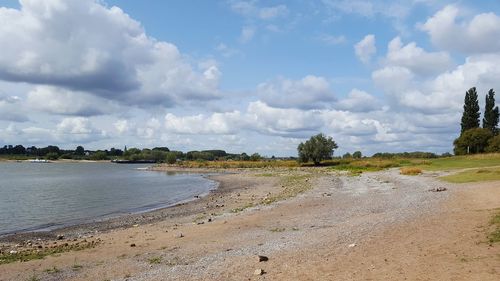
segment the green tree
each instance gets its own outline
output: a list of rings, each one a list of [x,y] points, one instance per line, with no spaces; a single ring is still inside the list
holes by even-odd
[[[496,152],[500,152],[500,135],[496,135],[488,141],[488,147],[486,148],[486,152],[492,152],[492,153]]]
[[[320,134],[313,136],[307,141],[298,145],[298,155],[299,161],[304,163],[307,162],[312,161],[315,165],[319,165],[322,160],[329,159],[333,155],[334,149],[338,148],[338,147],[334,140],[330,137],[326,137],[324,134],[320,133]]]
[[[352,155],[348,152],[346,152],[342,157],[343,159],[347,159],[352,158]]]
[[[59,157],[58,153],[54,152],[50,152],[46,154],[45,157],[49,160],[57,160]]]
[[[358,158],[356,159],[362,158],[362,154],[361,151],[355,151],[352,155],[353,158]]]
[[[461,136],[454,141],[454,151],[455,155],[459,155],[480,153],[484,152],[488,146],[489,141],[493,135],[490,130],[482,128],[474,128],[464,132]]]
[[[483,128],[488,129],[494,134],[496,135],[498,133],[498,129],[499,117],[500,115],[498,106],[495,106],[495,96],[494,98],[495,93],[493,89],[490,89],[486,97],[484,116],[483,121],[482,119],[483,124]]]
[[[252,154],[250,157],[250,161],[259,161],[261,158],[260,154],[256,153]]]
[[[477,92],[475,87],[471,87],[466,93],[464,101],[464,107],[463,105],[464,110],[463,115],[461,121],[461,134],[470,129],[478,128],[480,123],[480,110],[478,102],[478,97]]]
[[[166,158],[166,162],[169,164],[175,164],[177,160],[177,156],[175,152],[167,152]]]
[[[81,146],[77,146],[76,150],[75,151],[75,155],[83,156],[85,152],[84,148]]]

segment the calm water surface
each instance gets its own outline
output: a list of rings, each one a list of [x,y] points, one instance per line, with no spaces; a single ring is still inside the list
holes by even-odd
[[[186,174],[169,174],[161,172],[138,170],[147,166],[143,165],[100,163],[0,163],[0,234],[12,233],[16,231],[50,229],[66,225],[133,212],[140,212],[170,205],[186,200],[192,199],[196,195],[203,194],[216,187],[215,183],[204,178],[200,175]]]

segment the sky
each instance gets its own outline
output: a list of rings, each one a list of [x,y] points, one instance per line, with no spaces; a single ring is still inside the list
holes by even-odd
[[[70,150],[81,144],[87,149],[166,146],[173,150],[223,149],[233,153],[258,153],[268,156],[296,156],[298,144],[319,133],[331,136],[339,146],[336,155],[359,150],[365,155],[381,152],[426,151],[438,153],[451,152],[453,140],[459,135],[464,93],[471,87],[477,87],[482,109],[487,91],[500,86],[500,1],[390,0],[289,0],[285,1],[231,0],[208,1],[178,0],[163,1],[105,0],[0,0],[0,145],[17,144],[41,146],[54,145]]]

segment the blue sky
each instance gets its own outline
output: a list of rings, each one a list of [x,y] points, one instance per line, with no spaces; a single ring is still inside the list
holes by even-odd
[[[80,145],[91,148],[168,146],[173,149],[186,150],[221,148],[233,152],[258,152],[265,155],[295,155],[298,143],[319,132],[332,136],[339,145],[338,154],[360,150],[366,155],[382,151],[430,151],[439,153],[451,151],[452,142],[458,133],[464,91],[473,86],[478,87],[482,103],[488,89],[500,87],[500,2],[494,1],[403,0],[397,1],[335,0],[301,1],[162,1],[26,0],[20,1],[0,0],[0,41],[5,54],[0,58],[0,144],[48,145],[53,144],[68,148]]]

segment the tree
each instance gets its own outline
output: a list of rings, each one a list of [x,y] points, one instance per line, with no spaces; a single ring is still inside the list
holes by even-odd
[[[346,152],[342,157],[343,159],[347,159],[352,158],[352,155],[348,152]]]
[[[76,150],[75,151],[75,155],[83,156],[85,153],[85,151],[83,147],[81,146],[77,146]]]
[[[492,152],[490,153],[500,152],[500,135],[496,135],[488,141],[488,147],[486,148],[486,152]]]
[[[169,164],[175,164],[177,160],[177,156],[175,152],[167,152],[166,158],[166,162]]]
[[[464,101],[464,107],[463,105],[464,110],[463,115],[461,121],[461,134],[470,129],[477,128],[479,127],[480,119],[479,121],[480,115],[480,110],[478,102],[478,97],[477,92],[475,87],[471,87],[466,93]]]
[[[331,158],[335,149],[339,147],[331,137],[327,137],[321,133],[320,134],[313,136],[307,141],[298,145],[298,151],[299,161],[304,163],[310,161],[312,161],[315,165],[319,165],[322,160]]]
[[[260,154],[257,153],[253,153],[250,157],[250,161],[259,161],[261,158]]]
[[[498,106],[495,106],[495,99],[494,95],[495,93],[493,89],[492,90],[491,88],[486,96],[486,101],[485,106],[484,117],[482,121],[483,123],[483,128],[488,129],[495,135],[498,133],[498,129],[499,117],[500,115]]]
[[[353,158],[358,158],[356,159],[362,158],[362,154],[361,151],[355,151],[352,155]]]
[[[459,155],[479,153],[485,152],[487,146],[489,141],[493,135],[488,129],[480,128],[474,128],[464,132],[461,136],[454,141],[454,151],[455,155]]]

